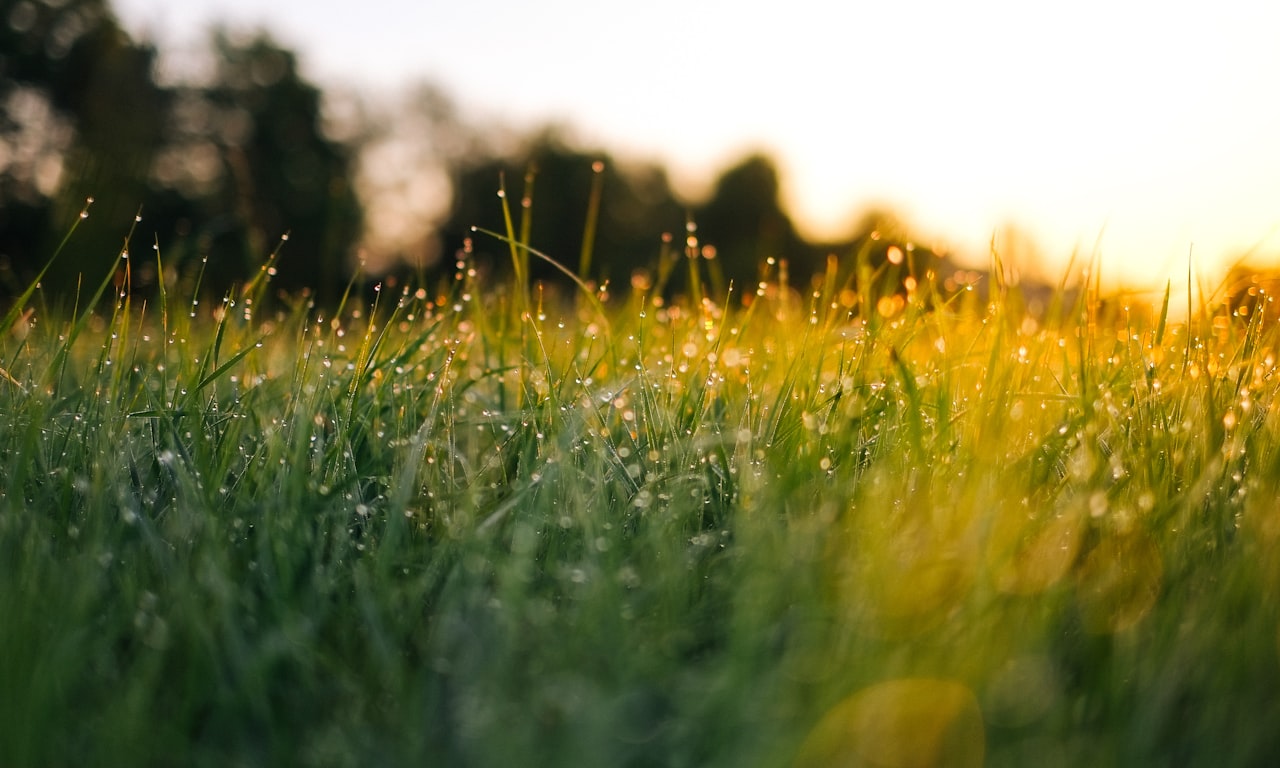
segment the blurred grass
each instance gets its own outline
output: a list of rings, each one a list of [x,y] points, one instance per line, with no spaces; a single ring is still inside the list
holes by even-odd
[[[620,301],[555,302],[531,285],[482,285],[466,261],[441,289],[382,289],[369,305],[351,297],[332,316],[305,301],[267,302],[270,272],[212,308],[177,292],[142,303],[107,278],[97,299],[70,311],[23,315],[32,293],[9,313],[0,364],[0,600],[0,765],[211,765],[1261,765],[1280,752],[1280,614],[1280,437],[1271,405],[1277,391],[1275,308],[1262,290],[1251,308],[1208,304],[1171,319],[1168,293],[1150,307],[1063,289],[1045,318],[1028,317],[1016,285],[942,296],[933,275],[890,302],[829,276],[809,295],[796,294],[775,269],[747,299],[666,302],[643,289]],[[516,265],[530,255],[511,238]],[[869,287],[870,264],[854,266]]]

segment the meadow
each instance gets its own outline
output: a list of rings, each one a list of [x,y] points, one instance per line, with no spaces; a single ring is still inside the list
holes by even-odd
[[[464,255],[439,285],[361,284],[332,312],[271,290],[272,265],[220,302],[200,299],[198,268],[168,276],[162,256],[120,253],[108,278],[58,306],[33,283],[4,316],[0,368],[0,765],[1078,766],[1265,765],[1280,754],[1280,464],[1276,308],[1259,285],[1241,305],[1175,295],[1105,297],[1090,269],[1076,270],[1036,314],[996,260],[989,281],[944,291],[944,275],[925,274],[892,296],[871,289],[904,266],[835,259],[820,285],[788,286],[782,264],[763,264],[760,284],[709,297],[700,261],[679,255],[613,291],[585,284],[558,293],[528,282],[529,251],[512,245],[512,279],[489,280]],[[128,289],[144,267],[165,287],[145,293]],[[682,296],[664,299],[678,275]]]

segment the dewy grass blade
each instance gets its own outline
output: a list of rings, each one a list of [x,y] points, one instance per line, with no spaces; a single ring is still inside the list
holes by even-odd
[[[65,249],[81,222],[87,218],[94,199],[91,197],[86,200],[85,206],[44,265],[36,276],[14,302],[0,321],[0,331],[6,332],[14,327],[15,323],[25,310],[28,302],[40,286],[42,280]]]
[[[259,336],[257,341],[238,351],[213,371],[199,380],[192,393],[201,391],[221,378],[237,364],[256,349],[260,349],[268,335]]]
[[[589,279],[602,196],[605,165],[603,161],[596,161],[592,167],[592,180],[579,260],[578,278],[584,282]]]
[[[591,301],[549,290],[520,305],[516,286],[464,268],[450,285],[365,304],[355,279],[332,307],[267,294],[267,275],[211,313],[165,312],[195,306],[190,278],[163,264],[167,298],[146,293],[125,265],[120,294],[103,282],[5,348],[5,368],[29,390],[0,387],[0,764],[210,765],[285,762],[601,765],[1025,764],[1028,754],[1054,754],[1064,763],[1263,765],[1280,750],[1280,612],[1271,599],[1280,578],[1275,502],[1280,463],[1280,331],[1268,306],[1235,309],[1210,297],[1185,319],[1169,309],[1171,290],[1128,312],[1099,294],[1095,272],[1048,303],[1054,316],[1026,316],[1027,292],[917,286],[924,299],[879,313],[881,273],[866,254],[846,254],[797,302],[779,263],[767,266],[751,302],[676,295],[682,284],[613,300],[509,232],[492,235],[529,259],[543,259]]]
[[[925,448],[924,433],[920,396],[914,375],[895,348],[890,347],[889,352],[890,359],[894,366],[906,397],[905,407],[905,417],[911,444],[917,456],[922,458],[928,455]]]

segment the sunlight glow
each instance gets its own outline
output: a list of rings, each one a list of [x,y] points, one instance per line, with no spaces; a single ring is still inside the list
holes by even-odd
[[[1052,271],[1071,256],[1101,256],[1104,276],[1149,287],[1186,274],[1189,251],[1198,270],[1215,270],[1247,254],[1271,264],[1280,253],[1280,48],[1274,44],[1280,5],[1243,0],[1207,5],[1092,1],[1049,5],[990,0],[959,4],[930,0],[843,6],[796,0],[781,15],[772,4],[656,0],[641,8],[574,0],[532,5],[500,0],[453,3],[368,0],[357,17],[335,3],[193,0],[177,12],[162,0],[116,0],[124,24],[174,51],[214,17],[270,26],[284,44],[299,47],[306,70],[318,81],[386,91],[415,80],[436,80],[467,109],[509,126],[566,120],[584,140],[667,162],[686,195],[706,190],[712,175],[749,149],[762,148],[778,157],[791,212],[810,236],[835,236],[870,205],[886,206],[975,266],[983,264],[992,234],[1013,228],[1025,234]]]

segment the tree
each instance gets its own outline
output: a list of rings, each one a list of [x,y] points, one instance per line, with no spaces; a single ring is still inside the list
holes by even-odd
[[[590,243],[589,278],[596,280],[629,281],[633,270],[652,267],[660,250],[662,233],[683,229],[684,211],[672,192],[665,171],[656,165],[619,163],[606,153],[571,148],[555,129],[547,129],[535,135],[508,157],[487,157],[478,162],[461,162],[452,169],[453,205],[440,233],[446,248],[460,248],[465,238],[473,238],[480,260],[505,270],[508,261],[506,244],[471,232],[473,225],[500,233],[505,232],[501,201],[496,195],[503,178],[517,236],[524,216],[529,216],[529,244],[576,273],[581,264],[594,188],[600,189],[597,227]],[[538,259],[531,260],[531,272],[535,279],[563,281],[563,274]]]
[[[353,150],[323,133],[320,91],[300,76],[294,55],[263,33],[241,37],[219,30],[210,35],[214,66],[206,82],[164,88],[154,80],[155,49],[134,43],[121,29],[104,0],[22,0],[0,6],[0,159],[0,255],[18,273],[16,287],[47,260],[88,197],[96,199],[90,216],[77,234],[78,243],[44,282],[51,291],[102,277],[140,207],[145,215],[134,247],[140,251],[157,239],[171,275],[178,273],[193,256],[209,256],[206,287],[219,292],[254,272],[286,231],[292,236],[279,261],[277,284],[288,289],[314,287],[323,295],[336,296],[346,278],[349,254],[359,230],[362,213],[352,184]],[[135,286],[145,285],[152,260],[136,260]]]
[[[781,203],[778,173],[772,160],[762,154],[752,154],[723,172],[716,182],[710,198],[694,210],[697,235],[701,243],[714,249],[719,272],[734,285],[737,295],[751,291],[758,280],[767,258],[788,259],[791,274],[798,280],[807,280],[817,267],[817,255],[812,247],[801,238]]]
[[[7,6],[0,29],[0,173],[0,251],[21,275],[40,268],[89,195],[96,199],[93,215],[83,226],[83,242],[112,243],[126,231],[147,191],[147,176],[158,144],[167,98],[152,78],[155,50],[133,43],[119,26],[104,0],[24,0]],[[96,280],[114,257],[113,245],[69,251],[64,266],[46,280],[51,288],[73,286],[82,272]]]
[[[220,29],[211,36],[216,65],[209,84],[179,87],[168,125],[170,139],[156,166],[156,181],[161,190],[162,218],[172,225],[162,238],[175,240],[183,253],[194,249],[209,258],[209,276],[220,286],[247,276],[266,258],[282,235],[290,233],[278,262],[276,284],[287,290],[314,288],[321,296],[334,297],[341,289],[361,222],[361,209],[352,183],[353,157],[349,147],[328,138],[322,129],[321,92],[300,76],[295,55],[277,44],[264,32],[243,39]]]

